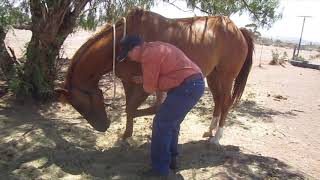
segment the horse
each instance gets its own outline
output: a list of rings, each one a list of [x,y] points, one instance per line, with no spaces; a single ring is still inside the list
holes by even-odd
[[[253,39],[249,31],[243,28],[238,28],[228,17],[222,16],[207,16],[187,18],[172,19],[166,18],[156,13],[140,9],[134,9],[128,13],[126,20],[126,24],[121,20],[117,21],[115,25],[116,32],[113,36],[112,26],[107,25],[81,46],[72,58],[71,63],[68,69],[63,88],[56,89],[57,95],[66,102],[72,105],[88,122],[97,131],[105,132],[109,127],[111,122],[106,113],[103,94],[99,88],[98,83],[102,76],[107,73],[112,71],[113,67],[113,50],[119,53],[120,48],[119,44],[125,30],[128,35],[139,35],[146,41],[163,41],[174,45],[180,49],[194,62],[199,66],[203,74],[206,78],[208,86],[213,95],[214,105],[213,117],[208,132],[204,132],[204,137],[210,137],[211,142],[218,144],[221,137],[227,115],[231,107],[238,103],[244,90],[252,64],[252,57],[254,48]],[[122,137],[125,139],[132,136],[133,130],[133,118],[145,115],[155,114],[158,107],[155,105],[145,109],[138,110],[138,108],[147,98],[150,95],[144,91],[141,84],[136,84],[130,79],[134,76],[143,74],[142,73],[140,64],[130,61],[126,61],[115,64],[115,75],[120,78],[125,92],[127,122],[125,131]],[[116,38],[116,46],[113,48],[113,38]],[[216,134],[213,136],[214,129]]]

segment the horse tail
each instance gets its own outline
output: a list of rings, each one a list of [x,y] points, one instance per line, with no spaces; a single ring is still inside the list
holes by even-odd
[[[235,80],[233,90],[232,99],[233,105],[234,105],[238,104],[245,88],[246,83],[252,66],[252,59],[254,48],[254,44],[253,39],[250,32],[246,29],[244,28],[240,28],[240,30],[242,33],[247,43],[248,47],[248,51],[246,59],[238,75]]]

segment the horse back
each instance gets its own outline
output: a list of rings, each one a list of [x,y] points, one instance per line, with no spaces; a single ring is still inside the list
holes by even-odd
[[[242,34],[240,30],[228,17],[222,16],[207,16],[205,17],[201,17],[177,19],[175,20],[180,27],[180,31],[171,37],[174,43],[176,43],[180,49],[182,49],[188,57],[194,61],[202,70],[205,75],[207,75],[217,66],[228,66],[229,68],[233,66],[239,66],[244,62],[247,52],[247,46],[246,41]],[[239,68],[235,68],[235,71],[239,71]],[[170,37],[170,34],[166,35]]]

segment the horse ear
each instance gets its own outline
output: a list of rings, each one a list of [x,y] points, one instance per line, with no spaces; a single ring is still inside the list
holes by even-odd
[[[63,88],[56,88],[55,90],[54,88],[55,95],[58,100],[62,103],[65,104],[70,102],[69,99],[70,99],[70,95],[69,91]]]

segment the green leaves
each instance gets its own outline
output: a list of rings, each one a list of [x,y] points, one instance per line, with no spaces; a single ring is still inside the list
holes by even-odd
[[[282,14],[277,12],[280,3],[279,0],[242,0],[243,2],[244,7],[251,13],[249,14],[252,20],[261,27],[265,27],[270,28],[272,24],[281,18],[282,18]]]
[[[154,0],[112,0],[108,1],[104,0],[90,0],[89,3],[85,8],[81,14],[79,18],[79,25],[83,28],[90,30],[94,29],[98,26],[103,24],[107,22],[114,22],[120,17],[125,15],[128,11],[129,10],[134,7],[142,7],[146,9],[148,9],[154,4]]]
[[[242,14],[244,12],[249,12],[249,16],[251,17],[252,21],[260,27],[265,27],[269,28],[273,23],[282,17],[281,13],[277,12],[280,2],[279,0],[186,0],[188,7],[193,9],[197,9],[209,15],[219,15],[230,16],[236,13]],[[164,1],[170,2],[170,0],[166,0]]]
[[[87,6],[81,6],[81,12],[78,17],[77,25],[85,29],[94,29],[98,26],[103,24],[106,22],[114,22],[121,16],[125,15],[130,8],[138,6],[148,9],[154,5],[156,0],[34,0],[30,1],[24,0],[2,0],[0,3],[0,26],[5,27],[15,24],[23,24],[30,23],[30,4],[31,2],[36,5],[38,4],[40,9],[45,12],[55,13],[54,9],[68,7],[69,11],[67,12],[72,12],[81,3]],[[268,28],[276,21],[282,17],[281,13],[277,12],[280,4],[279,0],[185,0],[189,8],[193,9],[197,9],[210,15],[219,15],[230,16],[236,13],[248,12],[253,22],[259,26]],[[162,0],[173,4],[174,0]]]
[[[3,0],[0,3],[0,26],[6,30],[8,29],[10,25],[19,25],[30,22],[30,18],[28,12],[29,8],[26,6],[25,1],[4,0]]]

